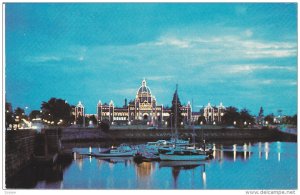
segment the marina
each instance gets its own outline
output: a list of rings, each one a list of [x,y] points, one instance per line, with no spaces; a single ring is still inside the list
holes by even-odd
[[[29,167],[20,173],[14,181],[7,186],[8,188],[61,189],[263,189],[297,189],[297,144],[292,142],[255,142],[257,143],[230,144],[215,143],[212,158],[202,161],[163,161],[135,162],[132,157],[99,157],[87,155],[73,155],[68,163],[63,163],[59,162],[51,167]],[[90,149],[95,152],[100,149],[95,146],[80,148],[72,148],[75,150],[88,153]],[[243,148],[246,150],[234,150],[235,147],[240,149]]]

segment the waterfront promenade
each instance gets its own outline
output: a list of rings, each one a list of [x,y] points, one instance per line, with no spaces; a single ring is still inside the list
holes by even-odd
[[[90,140],[109,141],[107,140],[116,141],[154,141],[160,139],[168,139],[172,137],[172,133],[171,129],[147,129],[143,128],[133,129],[125,129],[127,128],[119,129],[120,128],[111,129],[105,132],[95,128],[63,128],[61,134],[61,142],[78,141],[86,141]],[[194,131],[196,141],[200,141],[204,139],[208,141],[219,141],[230,140],[234,141],[239,140],[267,141],[297,141],[297,135],[288,133],[282,132],[276,129],[256,129],[252,128],[238,129],[212,128],[193,129],[189,128],[179,129],[178,132],[180,138],[187,139],[192,139],[193,133]]]

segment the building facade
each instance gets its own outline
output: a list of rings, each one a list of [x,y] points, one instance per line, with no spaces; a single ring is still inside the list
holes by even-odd
[[[212,106],[209,102],[204,108],[202,111],[203,115],[205,118],[207,124],[212,124],[221,123],[224,121],[222,120],[225,113],[226,108],[225,107],[221,102],[220,105],[216,106]]]
[[[169,108],[165,108],[161,105],[157,104],[157,100],[153,95],[150,89],[147,85],[145,78],[138,89],[134,101],[131,101],[127,106],[127,102],[125,99],[125,105],[122,107],[116,107],[111,99],[109,104],[104,103],[103,105],[101,101],[98,102],[97,107],[97,119],[99,124],[103,120],[107,120],[113,124],[125,123],[129,124],[140,123],[156,126],[156,125],[165,124],[164,122],[170,117],[171,111]],[[191,120],[191,106],[189,102],[187,105],[180,108],[184,119],[184,123],[188,124]]]

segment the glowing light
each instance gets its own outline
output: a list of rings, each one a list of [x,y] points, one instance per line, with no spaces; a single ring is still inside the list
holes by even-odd
[[[262,156],[262,150],[261,146],[262,148],[261,143],[260,141],[258,145],[259,153],[259,158],[263,157]]]
[[[203,183],[203,187],[206,188],[206,174],[205,170],[202,174]]]
[[[246,142],[243,146],[244,154],[244,160],[246,160],[247,156],[247,147]]]
[[[90,145],[89,150],[90,155],[92,153],[92,149]]]
[[[236,144],[234,144],[233,147],[233,157],[235,163],[236,160]]]
[[[277,144],[278,160],[279,163],[281,159],[281,142],[278,141]]]
[[[268,160],[269,147],[269,143],[267,141],[265,144],[265,159]]]
[[[251,156],[251,144],[250,142],[248,147],[249,159]]]

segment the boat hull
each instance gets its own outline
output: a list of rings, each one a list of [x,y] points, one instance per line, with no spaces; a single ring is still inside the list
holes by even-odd
[[[205,161],[160,161],[159,166],[160,167],[178,167],[193,166],[205,166]]]
[[[207,156],[203,154],[195,155],[182,155],[166,154],[160,154],[159,156],[162,161],[189,161],[206,160],[207,158]]]
[[[124,157],[133,156],[133,152],[125,152],[123,153],[92,153],[91,156],[100,157]]]

